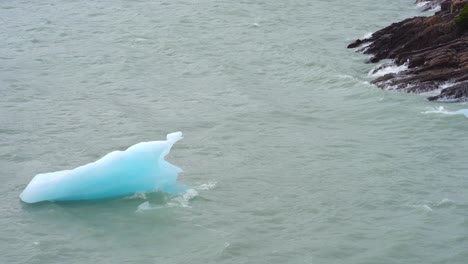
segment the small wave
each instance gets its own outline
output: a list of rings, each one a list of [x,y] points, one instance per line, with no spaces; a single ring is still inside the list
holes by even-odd
[[[359,38],[363,40],[364,39],[368,39],[372,37],[373,33],[374,32],[370,32],[366,33],[362,38]]]
[[[450,82],[446,82],[442,84],[438,87],[441,89],[445,89],[448,88],[457,84],[458,83]]]
[[[435,96],[440,95],[440,94],[442,90],[450,87],[456,84],[457,83],[449,82],[445,82],[438,84],[438,88],[433,90],[427,91],[420,93],[420,95],[428,96]],[[445,101],[443,100],[437,100],[440,101]],[[445,100],[448,101],[450,100]]]
[[[134,200],[132,199],[141,200],[146,200],[147,198],[146,193],[142,192],[138,192],[134,194],[133,195],[122,198],[125,200]]]
[[[427,91],[419,93],[420,95],[428,97],[440,95],[441,89],[434,89],[436,90]]]
[[[371,70],[369,71],[368,76],[373,77],[379,77],[383,76],[387,74],[393,73],[395,74],[400,72],[405,71],[408,69],[408,64],[406,63],[402,65],[398,66],[393,62],[389,63],[387,63],[381,64],[375,67]]]
[[[200,194],[194,189],[188,189],[182,196],[176,197],[172,199],[171,200],[167,205],[173,207],[173,206],[178,207],[190,207],[189,203],[190,201],[191,200],[198,196]]]
[[[199,193],[194,189],[187,189],[181,196],[177,196],[170,199],[167,203],[163,204],[153,204],[149,202],[151,201],[146,201],[140,204],[137,208],[135,212],[140,213],[146,211],[153,210],[157,210],[170,207],[177,207],[190,208],[189,202],[193,199],[199,195]]]
[[[349,75],[336,75],[338,78],[343,79],[355,79],[355,78]]]
[[[468,109],[463,109],[455,111],[450,111],[446,110],[443,106],[439,106],[439,107],[426,111],[420,113],[425,114],[436,114],[455,115],[463,115],[468,118]]]
[[[374,42],[367,42],[363,44],[362,44],[357,48],[359,48],[358,51],[364,53],[366,52],[373,43]]]
[[[442,199],[441,201],[436,203],[435,206],[438,207],[444,207],[449,206],[455,204],[455,202],[454,201],[447,198]]]
[[[199,196],[199,191],[205,191],[210,190],[216,187],[217,183],[216,181],[212,181],[207,183],[199,185],[198,187],[192,189],[188,189],[180,195],[173,197],[167,199],[164,204],[153,204],[149,202],[151,201],[146,201],[138,205],[136,212],[141,212],[151,210],[156,210],[170,207],[174,207],[191,208],[190,201]],[[127,197],[126,199],[147,199],[147,196],[143,193],[137,194]]]
[[[198,187],[196,188],[199,190],[210,190],[214,188],[215,186],[216,188],[217,182],[215,181],[211,181],[213,182],[209,182],[205,184],[202,184]]]
[[[444,89],[449,88],[457,84],[458,83],[450,82],[444,82],[438,85],[440,86],[437,89],[421,93],[421,95],[428,96],[435,96],[440,95],[440,94]],[[442,98],[437,100],[437,101],[442,102],[451,103],[455,102],[459,102],[459,100],[457,99],[452,99]]]
[[[431,11],[436,12],[441,10],[441,8],[440,3],[434,3],[430,1],[423,1],[425,2],[420,2],[416,4],[416,8],[419,9],[423,9],[425,11]],[[427,8],[428,7],[430,8]]]
[[[420,113],[423,114],[432,114],[436,113],[441,114],[451,114],[452,112],[445,110],[446,109],[442,106],[438,106],[440,107],[434,108],[431,110],[425,111]]]
[[[432,211],[434,210],[429,206],[427,205],[421,205],[420,207],[427,211],[431,212]]]
[[[425,204],[419,204],[414,205],[407,205],[412,208],[421,209],[427,212],[432,212],[433,210],[429,205]]]
[[[385,81],[382,85],[383,89],[387,91],[407,91],[414,87],[415,86],[414,84],[410,84],[396,85],[392,83],[392,80],[387,80],[389,81]]]
[[[428,96],[436,96],[440,94],[442,90],[448,88],[457,84],[458,83],[450,82],[444,82],[440,84],[439,84],[438,88],[434,90],[429,91],[421,93],[421,95]],[[438,101],[455,101],[453,100],[445,100],[441,99]]]
[[[430,4],[430,1],[423,1],[425,2],[420,2],[416,3],[416,8],[419,8],[417,9],[425,7],[426,5]]]
[[[138,206],[136,212],[140,212],[144,211],[157,209],[156,206],[151,205],[147,200],[146,202],[144,202],[139,205]],[[159,208],[161,208],[160,206]]]
[[[412,204],[407,204],[407,206],[412,208],[421,209],[425,211],[430,212],[434,211],[434,209],[440,209],[452,206],[457,204],[454,201],[447,198],[445,198],[440,201],[436,202],[428,201],[423,201],[422,203]]]

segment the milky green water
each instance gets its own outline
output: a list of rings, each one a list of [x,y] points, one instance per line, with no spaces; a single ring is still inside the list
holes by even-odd
[[[468,263],[467,135],[468,119],[462,116],[421,113],[442,105],[428,102],[421,96],[382,91],[368,84],[367,72],[374,66],[363,63],[367,57],[344,48],[352,40],[399,20],[419,14],[411,1],[358,0],[354,1],[323,0],[257,1],[178,0],[166,1],[4,1],[0,2],[0,235],[0,263],[365,263]],[[185,196],[169,197],[159,193],[95,202],[23,204],[18,196],[35,174],[72,168],[95,160],[109,152],[143,141],[164,139],[166,133],[183,131],[185,138],[174,147],[167,159],[185,170],[178,181],[192,188]],[[454,110],[468,107],[462,104],[446,104],[445,109]]]

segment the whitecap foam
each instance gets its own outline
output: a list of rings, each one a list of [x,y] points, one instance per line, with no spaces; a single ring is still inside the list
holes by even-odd
[[[383,85],[383,89],[387,91],[399,91],[404,90],[402,91],[408,90],[414,87],[416,85],[412,84],[396,85],[392,83],[392,80],[387,80],[389,81],[385,81]]]
[[[194,189],[189,189],[181,196],[179,196],[172,199],[168,202],[168,206],[186,207],[190,207],[189,202],[193,199],[199,195],[198,191]]]
[[[435,204],[437,207],[442,207],[451,205],[455,203],[454,201],[447,198],[442,199],[440,202],[439,202]]]
[[[360,49],[357,51],[364,53],[370,48],[368,47],[374,43],[372,42],[367,42],[362,44],[358,47],[356,47]],[[369,58],[370,59],[372,56],[369,57]]]
[[[408,64],[406,63],[399,66],[398,66],[393,62],[389,63],[384,63],[379,65],[375,67],[369,71],[368,76],[376,78],[379,77],[392,73],[395,74],[404,71],[408,70]]]
[[[187,208],[191,208],[190,203],[192,200],[199,196],[199,191],[204,191],[213,189],[217,184],[217,182],[213,181],[205,184],[202,184],[198,187],[185,190],[185,192],[180,194],[176,196],[169,196],[167,200],[166,200],[164,204],[153,204],[149,201],[145,201],[138,206],[135,212],[140,213],[145,211],[162,209],[165,208],[176,207]]]
[[[139,205],[138,206],[136,212],[140,212],[148,210],[152,210],[156,208],[155,207],[151,205],[148,201],[146,201],[144,202]]]
[[[437,107],[427,111],[421,112],[421,114],[432,114],[436,113],[441,114],[449,114],[450,112],[446,110],[445,109],[443,106],[438,106],[440,107]]]
[[[215,186],[216,188],[217,182],[215,181],[211,181],[213,182],[209,182],[205,184],[202,184],[196,188],[199,190],[210,190],[214,188]]]
[[[450,111],[446,110],[443,106],[440,106],[427,111],[421,112],[423,114],[436,114],[453,115],[463,115],[468,118],[468,109],[463,109],[455,111]]]
[[[426,201],[421,201],[421,203],[410,203],[406,205],[406,206],[417,209],[423,210],[427,212],[431,212],[435,209],[437,210],[441,209],[445,207],[449,207],[453,205],[456,205],[454,201],[447,198],[445,198],[438,202]]]
[[[140,200],[146,200],[147,198],[146,193],[142,192],[138,192],[134,194],[123,198],[123,199],[127,200],[131,200],[135,199]]]
[[[428,205],[421,205],[420,207],[429,212],[432,212],[434,210]]]
[[[441,6],[440,3],[436,3],[436,4],[430,1],[426,1],[422,2],[416,3],[416,8],[419,9],[426,9],[426,7],[431,7],[427,10],[429,11],[436,12],[441,10]]]
[[[355,78],[349,75],[342,75],[340,74],[335,76],[339,77],[337,78],[344,79],[355,79]]]
[[[362,40],[371,38],[373,34],[373,32],[369,32],[367,33],[361,38],[360,39]]]
[[[432,212],[433,210],[429,205],[425,204],[408,204],[410,205],[406,205],[412,208],[420,209],[427,212]]]
[[[420,95],[427,96],[427,97],[440,95],[440,94],[442,90],[450,87],[455,85],[457,83],[446,81],[448,82],[445,82],[438,84],[438,88],[436,89],[420,93]],[[445,99],[447,100],[441,99],[437,100],[440,101],[447,101],[447,102],[455,101],[457,100],[449,99]]]
[[[439,87],[439,89],[442,89],[440,90],[448,88],[457,84],[458,83],[450,82],[446,82],[442,83]]]
[[[426,5],[430,4],[430,1],[423,1],[425,2],[420,2],[416,3],[416,8],[419,8],[417,9],[425,7]]]

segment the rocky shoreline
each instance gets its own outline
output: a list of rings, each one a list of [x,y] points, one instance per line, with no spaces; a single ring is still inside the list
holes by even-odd
[[[423,10],[439,10],[434,15],[427,17],[413,17],[391,25],[374,33],[369,38],[357,40],[350,44],[347,48],[357,48],[359,52],[371,55],[368,63],[376,63],[382,60],[389,59],[394,62],[380,65],[374,71],[384,70],[391,67],[398,67],[401,71],[386,74],[370,82],[381,88],[401,91],[409,93],[421,93],[441,90],[439,94],[428,98],[428,100],[449,101],[468,101],[468,0],[437,0],[427,1],[417,0],[416,3],[420,3]]]

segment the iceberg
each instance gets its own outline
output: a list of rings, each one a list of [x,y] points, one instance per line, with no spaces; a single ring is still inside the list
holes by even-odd
[[[182,132],[176,132],[167,135],[167,140],[161,141],[142,142],[134,145],[123,151],[114,151],[94,162],[73,169],[48,173],[37,174],[31,181],[20,195],[22,202],[33,203],[44,201],[68,201],[91,200],[120,197],[142,192],[157,191],[168,193],[178,193],[184,189],[177,184],[177,176],[182,170],[166,161],[165,157],[176,142],[182,138]]]

